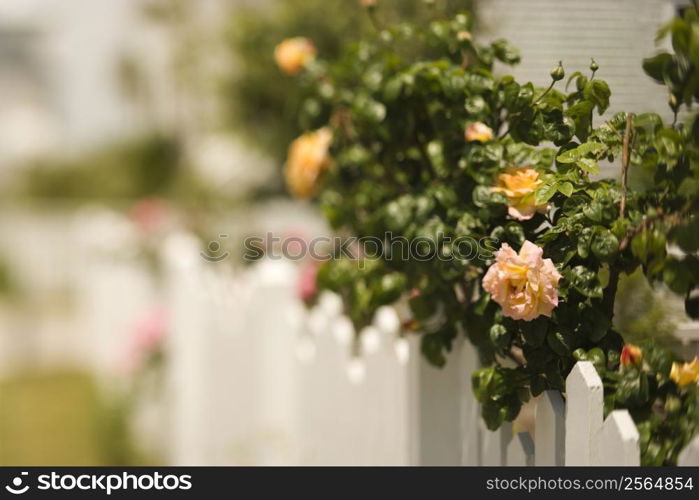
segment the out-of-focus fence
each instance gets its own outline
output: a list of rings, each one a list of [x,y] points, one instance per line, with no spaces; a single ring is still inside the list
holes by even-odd
[[[167,312],[167,335],[163,338],[164,360],[161,386],[137,400],[133,416],[139,442],[171,464],[561,465],[639,465],[639,434],[627,411],[614,411],[603,420],[603,387],[591,363],[579,362],[567,379],[565,399],[557,392],[545,392],[536,403],[531,432],[514,432],[509,424],[494,432],[485,430],[471,389],[470,375],[479,364],[473,347],[464,339],[457,342],[444,369],[431,367],[419,352],[419,336],[401,333],[401,308],[382,307],[372,324],[357,335],[336,296],[323,292],[315,306],[307,310],[297,295],[298,266],[286,260],[263,259],[247,266],[203,259],[201,241],[190,233],[171,233],[157,249],[158,273],[136,247],[130,229],[105,212],[79,214],[73,227],[71,249],[55,248],[70,258],[76,302],[85,353],[76,359],[85,359],[106,391],[128,391],[121,365],[133,324],[154,305]],[[699,464],[699,437],[681,453],[680,465]]]

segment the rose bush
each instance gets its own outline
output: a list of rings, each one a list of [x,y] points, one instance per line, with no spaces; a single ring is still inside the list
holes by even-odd
[[[330,126],[333,138],[320,189],[299,190],[291,180],[291,192],[304,196],[317,192],[321,209],[334,229],[373,239],[360,255],[361,265],[348,259],[331,260],[319,267],[317,287],[337,291],[359,333],[381,305],[408,301],[412,315],[409,331],[420,334],[423,353],[432,364],[442,366],[456,336],[466,334],[478,349],[483,367],[473,374],[473,387],[490,430],[517,416],[523,403],[549,389],[564,391],[566,376],[579,359],[593,362],[605,384],[605,409],[627,408],[639,427],[643,464],[670,464],[694,433],[697,425],[697,386],[691,367],[678,364],[673,353],[650,343],[627,347],[612,323],[619,276],[640,268],[650,283],[661,283],[686,298],[687,313],[697,315],[699,228],[699,122],[690,110],[680,122],[679,109],[699,98],[699,61],[691,47],[699,46],[699,21],[695,10],[689,9],[668,28],[675,50],[644,61],[645,72],[668,87],[675,120],[668,125],[655,113],[618,113],[602,121],[599,117],[608,109],[611,90],[596,74],[600,67],[592,60],[587,74],[575,71],[566,82],[561,63],[551,71],[551,85],[542,89],[493,72],[494,62],[510,65],[520,62],[518,51],[503,39],[480,46],[470,34],[471,20],[467,14],[427,22],[425,26],[376,24],[376,32],[353,44],[336,60],[324,63],[321,52],[312,67],[298,74],[300,84],[313,87],[303,108],[315,111],[302,116],[308,131]],[[394,253],[388,235],[424,243],[433,259],[404,258]],[[600,161],[620,163],[617,179],[598,178]]]

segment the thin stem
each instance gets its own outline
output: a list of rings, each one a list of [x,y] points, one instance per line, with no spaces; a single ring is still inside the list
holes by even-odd
[[[633,114],[629,113],[627,116],[626,126],[622,146],[622,163],[621,167],[622,169],[621,184],[622,190],[620,208],[620,216],[622,219],[625,215],[627,200],[627,191],[628,173],[630,161],[630,150],[631,138],[633,131]]]
[[[627,187],[628,171],[630,163],[630,152],[633,129],[633,114],[629,113],[627,118],[622,147],[622,167],[621,184],[622,192],[619,212],[620,218],[624,218],[626,210],[627,198]],[[604,291],[603,298],[603,303],[606,307],[607,314],[610,320],[614,317],[614,307],[620,272],[618,267],[610,266],[609,282]],[[620,251],[624,250],[628,244],[627,237],[620,245]]]
[[[554,86],[556,82],[557,81],[553,80],[546,90],[533,102],[533,105],[536,105]]]

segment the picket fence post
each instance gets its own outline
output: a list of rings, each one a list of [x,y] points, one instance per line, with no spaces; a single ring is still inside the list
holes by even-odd
[[[564,466],[565,452],[565,403],[558,391],[549,390],[543,393],[537,403],[535,421],[535,466]]]
[[[678,466],[699,466],[699,434],[693,438],[693,439],[684,449],[680,454],[678,460]]]
[[[171,437],[169,455],[171,465],[201,465],[209,463],[205,444],[206,438],[208,402],[206,390],[206,352],[204,342],[207,336],[207,323],[202,303],[204,296],[201,280],[202,261],[199,255],[199,243],[193,235],[182,233],[169,236],[162,247],[165,265],[166,301],[170,315],[171,326],[166,343],[169,366],[167,377],[168,397],[171,408]]]
[[[528,432],[522,432],[515,434],[507,447],[505,465],[510,466],[530,466],[534,465],[534,442]]]
[[[462,389],[460,398],[462,402],[461,413],[461,430],[462,438],[461,465],[472,466],[481,465],[481,446],[480,415],[479,406],[475,398],[471,382],[471,373],[478,368],[479,362],[477,350],[470,341],[466,340],[462,342],[459,361],[460,365]]]
[[[507,461],[507,452],[509,444],[512,439],[512,423],[505,421],[499,429],[492,431],[485,429],[481,422],[482,438],[481,465],[486,466],[499,466],[506,465]]]
[[[602,427],[600,446],[600,461],[599,465],[614,466],[640,466],[639,433],[628,411],[629,410],[615,410],[609,414]]]
[[[444,367],[438,368],[431,365],[420,352],[416,342],[417,355],[413,365],[414,384],[410,392],[416,417],[414,439],[417,444],[417,452],[412,461],[417,465],[449,465],[460,464],[462,460],[461,419],[461,396],[463,389],[463,373],[459,359],[464,340],[463,336],[455,341],[451,352]]]
[[[599,465],[599,441],[603,417],[603,387],[602,382],[592,363],[588,361],[580,361],[574,366],[566,380],[566,396],[567,394],[565,425],[568,430],[565,435],[565,465]],[[574,432],[569,431],[574,428]]]

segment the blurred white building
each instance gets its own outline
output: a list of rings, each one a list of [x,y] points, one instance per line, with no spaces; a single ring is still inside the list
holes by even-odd
[[[688,0],[559,0],[482,0],[476,2],[479,27],[483,35],[489,39],[506,38],[522,51],[522,62],[511,71],[521,81],[532,81],[535,85],[546,86],[550,83],[549,73],[560,59],[563,63],[567,77],[577,71],[589,76],[590,58],[594,58],[600,66],[597,76],[609,83],[612,93],[607,117],[621,110],[638,112],[653,111],[671,117],[664,88],[645,75],[641,66],[642,60],[653,55],[662,48],[669,46],[668,41],[654,42],[658,29],[670,20],[684,6],[688,4]]]
[[[167,32],[147,20],[143,13],[148,0],[1,0],[0,6],[0,168],[39,153],[52,152],[71,153],[143,130],[148,124],[144,123],[143,110],[126,96],[119,77],[120,64],[127,57],[136,59],[149,86],[149,94],[154,100],[151,110],[162,123],[174,120],[171,56],[172,44]],[[197,16],[210,18],[230,1],[224,0],[199,0],[194,3]]]

